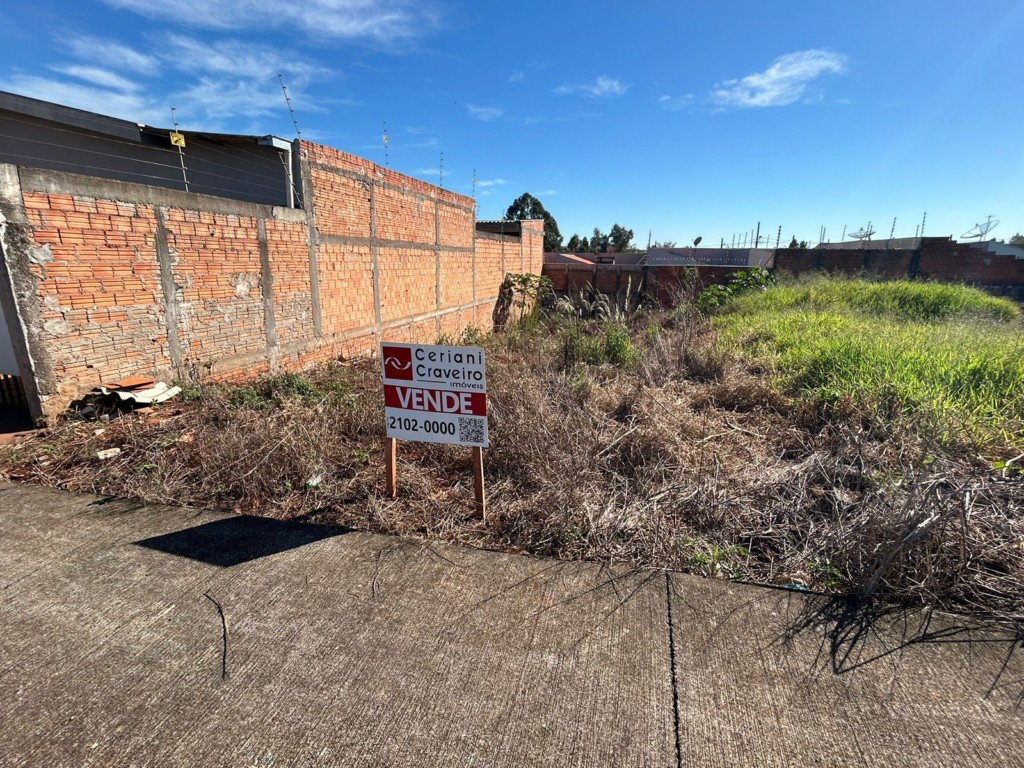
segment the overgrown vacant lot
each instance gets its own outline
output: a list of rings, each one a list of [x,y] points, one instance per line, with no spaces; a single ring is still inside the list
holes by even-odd
[[[491,520],[474,518],[468,448],[400,444],[400,498],[383,498],[383,401],[376,362],[333,363],[307,376],[283,375],[242,388],[190,388],[182,402],[104,423],[63,422],[9,451],[5,470],[12,477],[81,490],[305,520],[537,554],[687,570],[700,574],[925,604],[1017,623],[1024,622],[1024,354],[1018,307],[959,286],[824,280],[769,286],[757,274],[670,311],[639,311],[624,317],[592,301],[560,302],[549,317],[530,317],[487,339],[491,438],[485,461]],[[117,457],[100,462],[97,450],[121,447]]]

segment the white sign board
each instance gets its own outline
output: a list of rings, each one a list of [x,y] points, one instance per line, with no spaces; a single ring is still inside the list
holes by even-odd
[[[488,448],[488,436],[484,350],[480,347],[422,345],[383,343],[381,349],[385,403],[386,434],[390,438]]]

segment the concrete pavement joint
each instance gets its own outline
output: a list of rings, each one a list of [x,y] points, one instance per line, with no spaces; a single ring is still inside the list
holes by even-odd
[[[672,598],[671,581],[669,573],[665,572],[665,580],[670,668],[673,706],[674,742],[677,768],[683,768],[680,738],[680,723],[679,696],[676,663],[676,655],[674,635],[674,625],[672,607]]]

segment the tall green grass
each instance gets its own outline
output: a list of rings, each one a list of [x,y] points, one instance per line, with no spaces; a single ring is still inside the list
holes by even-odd
[[[909,282],[876,283],[860,280],[818,279],[807,283],[776,285],[765,291],[737,297],[714,321],[722,346],[769,369],[780,387],[824,403],[846,398],[887,418],[911,419],[917,429],[929,430],[945,442],[967,444],[977,448],[998,450],[1024,445],[1024,343],[1019,308],[1014,304],[967,287]]]

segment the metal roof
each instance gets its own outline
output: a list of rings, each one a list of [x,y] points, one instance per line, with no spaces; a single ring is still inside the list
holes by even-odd
[[[151,126],[12,93],[0,91],[0,110],[19,114],[50,122],[71,126],[94,133],[140,143],[150,143],[153,136],[165,141],[174,129]],[[215,144],[244,145],[256,143],[267,137],[263,136],[192,131],[179,128],[176,130],[187,137],[207,141]]]

